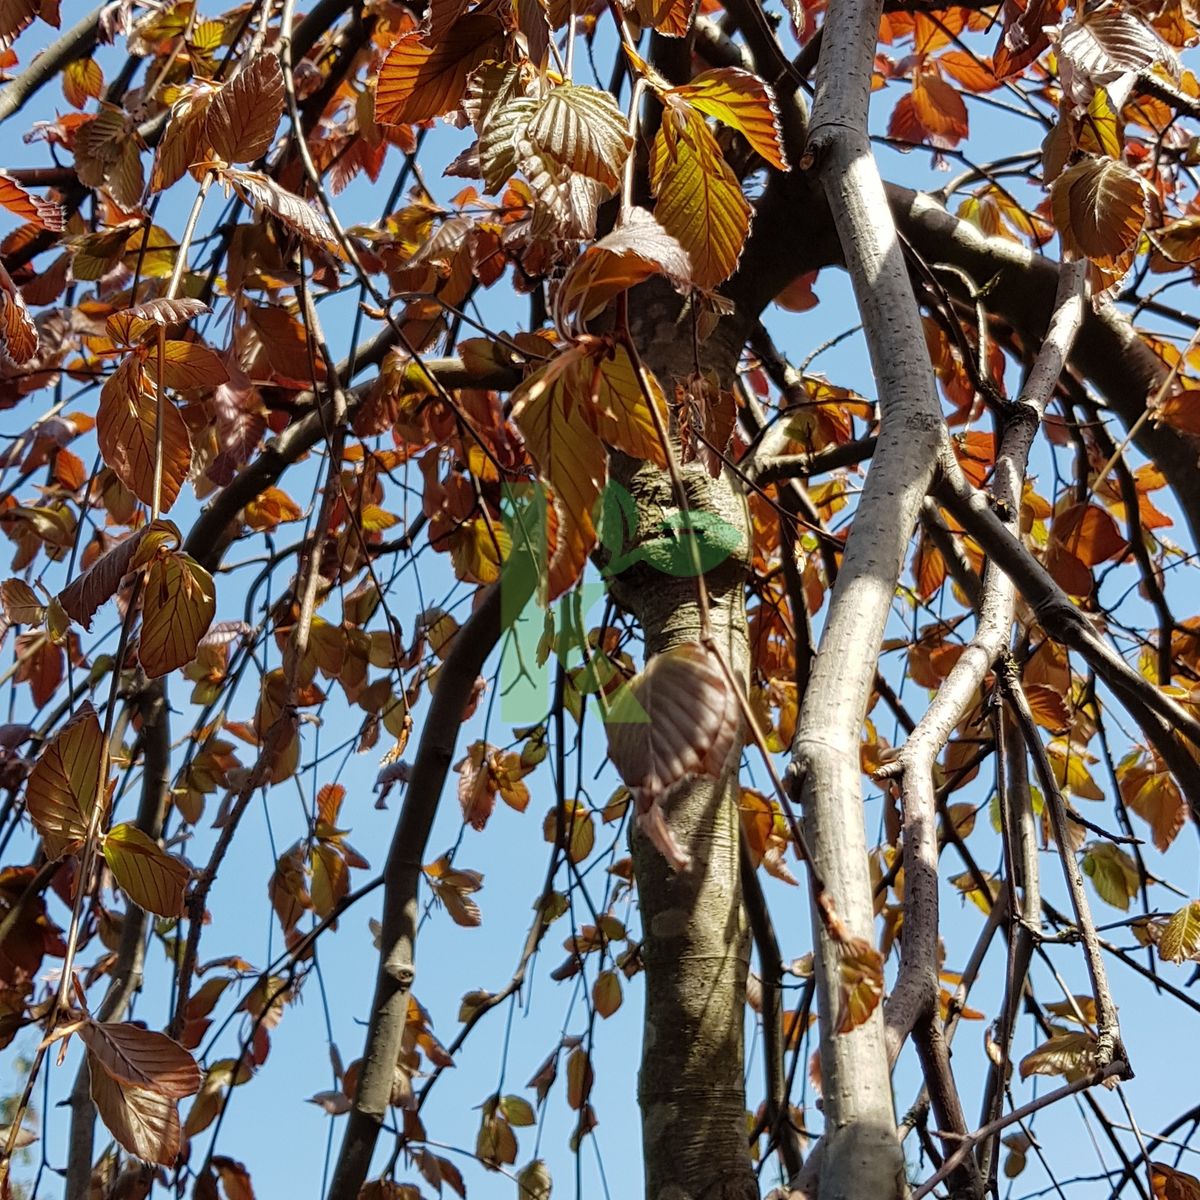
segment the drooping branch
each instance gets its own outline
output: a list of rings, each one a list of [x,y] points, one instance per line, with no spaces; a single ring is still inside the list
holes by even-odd
[[[470,618],[459,629],[441,667],[385,865],[379,963],[356,1096],[348,1116],[341,1149],[328,1195],[331,1200],[356,1200],[365,1181],[378,1135],[390,1105],[395,1068],[401,1045],[414,977],[419,885],[425,850],[454,752],[466,704],[484,663],[500,640],[506,617],[516,616],[532,594],[537,577],[532,563],[516,556],[510,560],[500,581],[487,587]]]
[[[901,969],[885,1011],[890,1058],[894,1063],[905,1038],[917,1023],[936,1008],[938,988],[938,862],[933,767],[949,738],[974,701],[985,676],[1006,647],[1016,610],[1016,588],[1000,568],[990,562],[984,572],[977,628],[897,758],[880,773],[901,778],[904,821],[905,916],[903,928]],[[994,486],[997,503],[1009,527],[1019,521],[1020,505],[1030,449],[1083,317],[1085,265],[1073,263],[1062,270],[1057,306],[1051,326],[1022,393],[1009,412],[997,457]]]
[[[853,284],[881,403],[878,442],[846,548],[793,744],[793,789],[802,804],[814,862],[851,937],[872,938],[873,902],[861,805],[859,742],[885,624],[913,528],[934,469],[943,424],[920,320],[899,241],[866,131],[875,40],[882,8],[881,0],[852,0],[832,5],[827,16],[806,159],[823,186]],[[896,1133],[882,1015],[877,1011],[855,1031],[837,1035],[840,947],[814,915],[815,959],[821,1023],[821,1059],[826,1127],[818,1184],[820,1197],[897,1197],[904,1193],[904,1163]]]
[[[136,703],[141,719],[144,759],[139,807],[133,823],[154,842],[161,838],[170,802],[170,737],[169,708],[164,680],[149,682],[137,694]],[[131,900],[127,900],[115,961],[109,972],[109,986],[94,1016],[99,1022],[121,1021],[142,982],[146,938],[151,916]],[[71,1118],[65,1193],[67,1200],[86,1200],[90,1190],[96,1111],[92,1101],[86,1056],[79,1067],[70,1097]]]

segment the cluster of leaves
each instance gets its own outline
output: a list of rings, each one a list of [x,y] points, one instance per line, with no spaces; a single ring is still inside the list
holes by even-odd
[[[608,755],[627,787],[602,809],[559,788],[540,834],[575,882],[537,899],[537,937],[569,912],[581,866],[610,855],[603,901],[566,938],[557,980],[588,975],[593,1012],[610,1018],[640,967],[639,946],[616,907],[631,894],[631,860],[599,848],[597,828],[632,816],[678,870],[689,867],[661,802],[695,774],[721,775],[751,728],[769,753],[791,745],[800,706],[798,644],[833,587],[856,486],[853,464],[822,481],[750,483],[764,413],[783,459],[862,449],[877,414],[869,397],[747,349],[736,377],[659,378],[630,326],[638,286],[657,279],[686,297],[698,346],[731,310],[721,290],[735,273],[757,218],[750,179],[791,170],[773,86],[704,43],[686,81],[671,81],[637,52],[642,30],[677,39],[717,7],[665,0],[581,11],[560,3],[367,3],[352,44],[323,27],[292,64],[297,30],[281,31],[261,4],[210,17],[183,1],[104,6],[98,34],[125,43],[132,71],[106,83],[101,53],[82,48],[60,75],[67,112],[30,130],[65,166],[44,199],[35,174],[0,172],[0,205],[22,223],[0,241],[0,406],[28,408],[27,428],[4,453],[0,525],[15,551],[0,595],[26,720],[0,735],[5,837],[24,820],[40,844],[32,862],[0,873],[0,1040],[6,1046],[29,1021],[86,1045],[96,1109],[125,1152],[171,1168],[267,1060],[272,1030],[304,987],[316,936],[335,928],[369,862],[346,841],[343,784],[323,780],[301,828],[263,883],[288,951],[263,972],[236,958],[197,966],[196,949],[222,846],[207,867],[167,848],[211,819],[231,839],[254,790],[301,777],[306,719],[341,704],[354,751],[383,750],[378,803],[406,780],[413,715],[438,685],[461,624],[444,608],[423,605],[404,636],[379,565],[425,540],[466,587],[494,585],[536,522],[542,603],[573,593],[598,546],[613,574],[640,564],[675,576],[702,573],[737,548],[748,564],[749,689],[745,697],[708,643],[687,643],[634,669],[622,618],[586,632],[565,686],[578,731],[590,697],[605,717]],[[885,14],[875,84],[902,89],[887,126],[891,144],[959,154],[977,97],[1014,94],[1046,127],[1023,182],[973,168],[957,213],[984,235],[1088,260],[1094,302],[1148,276],[1191,282],[1200,254],[1193,137],[1177,118],[1200,108],[1200,86],[1178,56],[1198,35],[1187,6],[1030,4]],[[1162,597],[1173,517],[1156,464],[1129,467],[1088,405],[1065,400],[1047,425],[1053,455],[1073,454],[1073,481],[1031,480],[1016,515],[1025,546],[1066,592],[1094,610],[1110,572]],[[1023,627],[1021,676],[1059,787],[1077,803],[1109,801],[1166,853],[1189,816],[1178,782],[1149,744],[1114,758],[1096,685],[1030,618]],[[969,323],[932,282],[924,293],[925,334],[964,473],[983,487],[995,467],[996,437],[976,428],[1029,352],[1014,331]],[[887,645],[917,688],[938,689],[963,651],[962,580],[983,572],[983,549],[937,506],[917,545],[903,614],[914,632]],[[614,451],[668,471],[681,463],[744,481],[750,544],[736,548],[724,526],[667,513],[659,537],[627,548],[639,518],[608,483]],[[1146,899],[1154,878],[1136,842],[1087,837],[1082,819],[1071,852],[1103,903],[1144,909],[1129,929],[1166,964],[1200,957],[1200,900],[1161,914]],[[152,912],[179,978],[179,1006],[163,1020],[180,1040],[82,1012],[85,990],[122,970],[120,926]],[[889,791],[877,867],[879,942],[842,937],[836,1031],[850,1033],[877,1009],[906,910],[895,799]],[[545,724],[471,743],[456,767],[464,825],[483,832],[499,800],[523,814],[547,752]],[[419,1097],[453,1058],[412,996],[389,1101],[403,1111],[406,1154],[428,1186],[466,1195],[462,1175],[426,1143]],[[420,183],[372,223],[343,226],[332,203],[360,174],[373,184],[411,160],[441,117],[471,134],[444,174],[471,182],[443,205]],[[149,723],[143,701],[187,679],[198,717],[166,774],[166,818],[113,821],[124,782],[166,730]],[[971,851],[987,835],[969,791],[990,751],[984,688],[937,765],[943,839]],[[1075,997],[1019,1071],[1082,1079],[1095,1063],[1095,1005]],[[780,798],[743,788],[740,813],[751,865],[790,885],[794,831]],[[1144,673],[1191,704],[1200,670],[1200,626],[1191,618],[1138,637]],[[576,1148],[595,1123],[591,1034],[563,1036],[529,1086],[544,1105],[563,1056]],[[1172,374],[1146,421],[1200,435],[1196,351],[1146,333],[1141,340]],[[517,1094],[484,1099],[475,1155],[489,1167],[513,1165],[535,1106]],[[479,926],[484,875],[448,852],[422,864],[423,882],[456,925]],[[337,363],[313,301],[356,288],[379,338]],[[30,67],[34,33],[60,15],[48,0],[0,5],[3,70]],[[634,82],[631,99],[576,79],[573,47],[610,17],[618,74]],[[495,287],[534,298],[528,328],[459,337],[476,294]],[[265,544],[270,568],[246,586],[244,621],[212,582],[229,542]],[[218,1008],[239,993],[240,1054],[195,1065]],[[195,1178],[198,1196],[250,1188],[243,1165],[211,1153]],[[337,1061],[336,1086],[312,1098],[333,1116],[352,1109],[362,1064]],[[283,472],[314,447],[324,452],[312,511]],[[1003,885],[971,860],[954,886],[987,910]],[[864,729],[863,770],[873,775],[892,755],[877,707]],[[799,43],[812,44],[824,5],[788,5]],[[546,1166],[535,1158],[518,1175],[526,1196],[549,1195]],[[813,272],[799,272],[781,307],[814,307]],[[459,1013],[467,1032],[499,999],[473,991]],[[1188,1176],[1155,1166],[1162,1195],[1186,1195]],[[224,216],[196,233],[216,184],[226,192]],[[91,625],[112,601],[119,630],[105,645]],[[513,511],[512,494],[536,481],[544,507]],[[258,597],[294,552],[294,572],[269,604]],[[362,1194],[411,1197],[418,1187],[384,1179]],[[798,1006],[784,1040],[798,1053],[809,1026]],[[98,942],[103,951],[76,987],[71,964]],[[42,994],[45,960],[65,960],[60,988]],[[347,386],[362,361],[380,368],[369,386]],[[547,608],[546,656],[566,621]],[[110,877],[126,901],[117,914],[103,900]],[[298,553],[276,541],[305,519]],[[195,198],[185,223],[162,198]],[[418,515],[406,505],[410,466],[421,495]],[[461,717],[468,721],[486,692],[480,678]],[[65,931],[52,919],[55,898],[73,911]],[[1102,759],[1116,785],[1110,795],[1092,773]],[[197,1094],[181,1128],[177,1101]]]

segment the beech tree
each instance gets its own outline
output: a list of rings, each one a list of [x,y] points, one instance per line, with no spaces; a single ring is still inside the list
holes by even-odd
[[[332,1132],[329,1199],[552,1195],[552,1166],[583,1154],[606,1120],[593,1081],[618,1072],[634,1108],[634,1059],[604,1050],[603,1025],[625,1004],[645,1008],[635,1093],[649,1200],[986,1198],[1037,1176],[1047,1192],[1196,1200],[1200,1182],[1181,1162],[1200,1120],[1184,1088],[1173,1120],[1161,1112],[1185,1063],[1140,1054],[1131,1016],[1195,1046],[1200,907],[1186,824],[1200,822],[1200,619],[1193,614],[1200,515],[1200,338],[1189,292],[1200,257],[1200,85],[1186,61],[1200,22],[1191,0],[966,0],[411,0],[253,0],[235,5],[115,0],[83,15],[54,0],[0,0],[0,405],[0,527],[13,549],[2,601],[9,722],[0,728],[0,1045],[27,1048],[0,1147],[0,1193],[92,1197],[273,1195],[282,1144],[247,1162],[222,1151],[221,1131],[249,1105],[285,1114],[309,1098],[271,1093],[271,1044],[306,995],[325,1000],[332,1083],[311,1097]],[[534,915],[510,940],[515,969],[440,1012],[418,999],[450,962],[438,939],[484,920],[496,858],[518,860]],[[535,984],[571,1007],[527,1086],[493,1083],[498,1039]],[[209,909],[221,894],[271,918],[275,942],[212,952],[245,932]],[[233,863],[263,797],[274,850],[255,878]],[[480,1108],[431,1116],[425,1103],[457,1064]],[[821,374],[818,356],[850,337],[870,360],[856,381]],[[330,1014],[319,958],[332,941],[358,965]],[[375,805],[342,782],[350,759],[377,770]],[[556,1107],[570,1113],[570,1145],[543,1145],[540,1124]],[[385,821],[390,845],[357,843],[367,820]],[[1060,1111],[1079,1137],[1036,1138]],[[432,839],[450,812],[460,828],[449,851]]]

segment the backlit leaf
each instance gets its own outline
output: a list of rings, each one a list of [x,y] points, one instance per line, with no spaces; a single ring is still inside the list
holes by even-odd
[[[260,172],[229,168],[222,173],[222,177],[229,182],[249,205],[267,210],[294,233],[313,245],[339,257],[343,252],[334,232],[321,212],[301,198],[280,185],[275,180]],[[307,366],[297,363],[292,368],[307,370]]]
[[[20,579],[13,578],[4,581],[0,586],[0,601],[6,620],[11,624],[25,624],[40,625],[45,616],[45,606],[38,595],[28,583]]]
[[[1081,865],[1083,873],[1090,878],[1099,896],[1106,902],[1123,911],[1127,911],[1130,899],[1138,893],[1139,877],[1136,864],[1133,859],[1116,845],[1106,842],[1096,842],[1086,847]]]
[[[701,72],[688,83],[672,90],[672,94],[685,100],[694,108],[738,131],[765,161],[780,170],[788,170],[774,94],[768,85],[752,73],[735,67],[724,67]]]
[[[169,1167],[173,1165],[179,1153],[181,1133],[177,1101],[154,1090],[122,1084],[106,1073],[89,1055],[91,1095],[102,1121],[119,1144],[129,1153],[147,1162]]]
[[[283,74],[277,54],[265,52],[254,59],[237,75],[222,87],[208,106],[205,134],[218,158],[227,163],[252,162],[263,156],[271,146],[285,103]]]
[[[1019,1068],[1021,1078],[1025,1079],[1032,1075],[1064,1076],[1068,1081],[1074,1081],[1085,1076],[1095,1065],[1096,1038],[1087,1030],[1073,1031],[1060,1030],[1022,1059]]]
[[[453,109],[462,97],[469,73],[496,53],[501,28],[499,21],[493,16],[475,11],[459,19],[435,45],[429,45],[420,31],[415,30],[402,35],[391,47],[379,71],[375,101],[375,119],[381,124],[413,123],[431,119]]]
[[[655,215],[662,226],[683,246],[691,261],[693,283],[702,288],[712,288],[726,279],[736,267],[750,229],[751,210],[736,176],[727,164],[713,135],[699,111],[681,107],[664,112],[663,121],[654,143],[651,158],[651,184],[657,199]]]
[[[1165,961],[1180,962],[1195,957],[1200,948],[1200,900],[1185,905],[1173,914],[1162,929],[1158,944],[1160,957]]]
[[[614,192],[619,186],[624,165],[633,144],[625,116],[611,93],[586,86],[563,84],[550,90],[529,125],[528,132],[541,151],[569,170],[595,180]]]
[[[836,1026],[838,1033],[847,1033],[861,1025],[871,1016],[883,995],[883,960],[881,954],[864,939],[854,938],[839,948],[838,980],[840,1007]]]
[[[1200,1200],[1200,1181],[1197,1177],[1160,1162],[1151,1162],[1151,1176],[1152,1190],[1155,1200]]]
[[[42,752],[30,775],[26,791],[26,809],[43,839],[47,857],[57,858],[78,846],[86,836],[91,816],[101,801],[100,790],[105,759],[103,734],[96,712],[86,701]]]
[[[112,828],[105,836],[103,846],[104,856],[119,886],[134,902],[147,911],[166,917],[180,917],[183,912],[183,897],[192,872],[182,860],[168,853],[132,823],[122,823]]]
[[[1094,504],[1079,504],[1071,507],[1058,514],[1052,523],[1052,536],[1066,549],[1088,567],[1093,567],[1124,553],[1128,544],[1121,534],[1113,518],[1108,512]]]
[[[1140,177],[1122,162],[1106,157],[1088,157],[1063,171],[1051,187],[1051,204],[1054,224],[1063,241],[1064,248],[1075,256],[1103,260],[1115,260],[1134,248],[1145,224],[1145,191]]]
[[[185,665],[195,657],[198,643],[207,631],[215,613],[215,594],[212,579],[208,572],[189,556],[181,552],[172,552],[157,557],[151,565],[143,594],[143,620],[138,652],[139,660],[149,676],[158,677]]]
[[[88,630],[95,612],[117,592],[120,582],[133,567],[133,560],[145,532],[145,527],[115,545],[98,559],[84,572],[76,577],[57,597],[70,618]]]
[[[571,267],[559,288],[556,298],[556,318],[560,328],[566,328],[568,317],[577,312],[584,321],[599,312],[614,296],[656,275],[663,275],[679,288],[685,287],[691,275],[691,260],[678,241],[664,230],[655,217],[639,206],[630,210],[621,224],[603,238],[588,246]]]
[[[934,140],[935,146],[951,148],[968,135],[968,116],[966,106],[961,95],[954,87],[938,76],[929,72],[920,72],[914,77],[912,95],[913,110],[917,118]]]
[[[144,504],[153,503],[156,409],[161,402],[163,422],[163,454],[160,509],[165,512],[174,504],[191,465],[191,448],[187,428],[177,408],[165,396],[159,399],[138,355],[130,354],[106,381],[101,392],[96,431],[102,457],[118,477]]]
[[[21,217],[53,232],[61,232],[64,228],[64,214],[62,206],[55,202],[45,200],[29,192],[8,176],[0,172],[0,206]]]
[[[740,721],[740,703],[710,651],[698,643],[687,643],[652,657],[648,665],[612,701],[606,724],[610,757],[626,785],[647,800],[655,800],[680,780],[694,774],[719,775],[736,742]]]

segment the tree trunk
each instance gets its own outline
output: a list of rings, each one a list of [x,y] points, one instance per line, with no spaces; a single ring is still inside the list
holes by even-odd
[[[734,755],[723,779],[692,779],[667,801],[667,822],[694,864],[688,872],[677,874],[650,842],[636,830],[631,841],[642,923],[646,989],[644,1037],[639,1084],[647,1199],[657,1200],[753,1200],[759,1193],[749,1156],[743,1076],[745,993],[749,956],[748,928],[742,907],[739,869],[738,754]],[[697,351],[690,316],[668,289],[650,284],[631,299],[631,326],[642,355],[670,397],[673,387],[700,367],[716,370],[725,385],[731,382],[744,331],[727,317]],[[737,677],[744,683],[749,669],[743,586],[750,552],[744,496],[726,473],[714,480],[698,463],[683,468],[688,509],[715,514],[741,532],[740,548],[705,575],[711,632]],[[647,657],[703,636],[697,579],[663,575],[642,563],[614,581],[613,592],[643,626]],[[632,493],[639,516],[632,544],[663,535],[663,519],[679,508],[667,473],[623,458],[613,463],[613,479]]]

